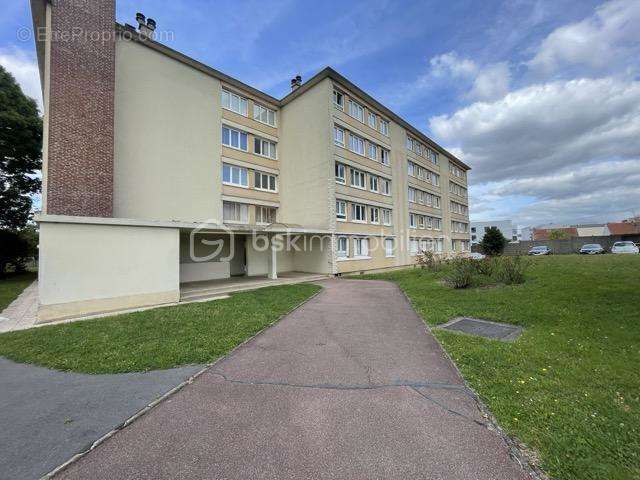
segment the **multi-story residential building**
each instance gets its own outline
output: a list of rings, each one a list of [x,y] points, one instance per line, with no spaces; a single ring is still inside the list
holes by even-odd
[[[498,228],[506,239],[511,242],[515,242],[518,241],[518,233],[511,220],[497,220],[499,221],[476,222],[471,222],[471,227],[470,231],[472,244],[476,244],[481,242],[485,233],[489,228],[494,227]]]
[[[169,48],[152,38],[156,23],[138,14],[139,29],[115,23],[115,0],[80,3],[31,0],[35,27],[49,35],[38,35],[36,43],[44,97],[43,200],[40,228],[39,315],[43,321],[82,314],[179,301],[181,284],[243,275],[276,277],[283,272],[307,272],[331,275],[411,265],[420,249],[446,253],[469,250],[467,179],[468,166],[334,70],[326,68],[302,84],[300,76],[292,80],[292,92],[279,100]],[[65,35],[72,31],[83,31],[83,35]]]

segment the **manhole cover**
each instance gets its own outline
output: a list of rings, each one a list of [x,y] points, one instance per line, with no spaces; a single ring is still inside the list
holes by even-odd
[[[500,323],[467,317],[457,317],[438,327],[446,330],[455,331],[473,335],[481,336],[486,338],[495,339],[506,341],[512,341],[518,338],[522,332],[522,327],[509,324]]]

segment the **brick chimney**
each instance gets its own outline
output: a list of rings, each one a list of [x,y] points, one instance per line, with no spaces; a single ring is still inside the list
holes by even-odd
[[[46,178],[46,203],[43,207],[46,214],[111,217],[113,210],[114,113],[115,65],[115,0],[86,1],[70,0],[57,0],[49,3],[51,29],[48,108],[48,146]]]

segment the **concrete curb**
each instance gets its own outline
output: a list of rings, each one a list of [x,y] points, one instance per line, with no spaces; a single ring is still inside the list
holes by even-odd
[[[46,480],[51,479],[74,463],[76,462],[121,430],[125,428],[150,411],[162,402],[192,383],[200,376],[223,360],[229,357],[237,350],[249,343],[290,314],[312,300],[325,291],[321,284],[320,289],[316,292],[264,327],[255,334],[234,347],[226,355],[218,357],[214,362],[205,365],[205,367],[191,376],[186,380],[159,397],[110,431],[105,434],[92,443],[88,449],[76,454],[67,461],[52,470],[41,477],[41,480]],[[315,284],[312,281],[307,283]]]

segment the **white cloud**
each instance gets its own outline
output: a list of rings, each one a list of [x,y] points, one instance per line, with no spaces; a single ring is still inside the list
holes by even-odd
[[[429,62],[431,69],[431,73],[434,77],[439,78],[445,77],[462,78],[468,79],[474,77],[478,71],[478,66],[472,60],[464,58],[460,58],[456,52],[449,52],[431,58]]]
[[[483,100],[493,100],[504,97],[509,91],[510,81],[511,76],[508,64],[504,62],[503,62],[488,65],[479,71],[473,83],[472,89],[467,96],[472,99]]]
[[[17,48],[11,49],[0,49],[0,63],[6,70],[12,74],[21,87],[24,93],[31,98],[35,99],[41,112],[43,111],[42,97],[38,65],[34,57],[23,51]]]
[[[511,92],[502,99],[491,103],[477,102],[450,115],[434,117],[430,121],[431,130],[446,143],[461,148],[463,159],[472,164],[474,180],[484,182],[531,175],[547,174],[568,166],[599,159],[640,157],[640,83],[609,78],[595,80],[584,79],[535,85]]]
[[[578,65],[599,71],[615,71],[640,55],[640,0],[614,0],[597,7],[593,15],[581,21],[563,26],[555,30],[545,38],[534,57],[528,64],[535,71],[545,74],[551,73],[565,66]]]

